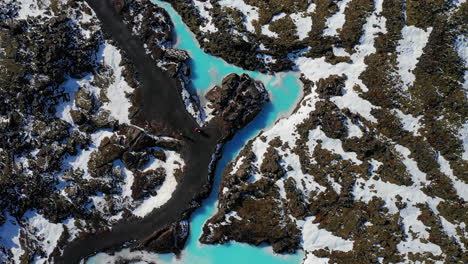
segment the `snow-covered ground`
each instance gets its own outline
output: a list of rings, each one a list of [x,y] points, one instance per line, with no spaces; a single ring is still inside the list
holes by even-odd
[[[403,82],[403,88],[408,89],[413,83],[415,79],[413,72],[418,62],[420,57],[423,53],[423,50],[427,43],[430,35],[432,31],[432,28],[428,28],[427,30],[421,29],[414,26],[404,26],[402,32],[403,38],[399,42],[399,46],[397,47],[398,57],[398,72]]]
[[[295,24],[297,29],[297,34],[299,38],[299,40],[302,40],[308,37],[308,33],[311,31],[312,25],[312,18],[305,13],[300,12],[302,13],[297,13],[291,14],[291,18]]]
[[[278,36],[279,35],[275,32],[272,32],[269,28],[271,23],[275,22],[276,21],[285,17],[287,15],[284,13],[281,13],[274,15],[271,20],[270,23],[266,24],[262,26],[262,34],[273,38],[277,38]]]
[[[167,174],[164,183],[157,189],[158,195],[150,197],[144,200],[142,204],[136,208],[133,212],[133,214],[138,216],[143,217],[155,209],[160,207],[166,203],[172,196],[172,193],[176,190],[177,182],[175,177],[175,173],[177,169],[183,169],[185,163],[179,154],[173,151],[165,151],[166,156],[167,160],[165,162],[152,158],[151,159],[147,166],[143,171],[153,170],[159,168],[164,168]]]
[[[0,226],[0,240],[1,244],[0,245],[10,250],[11,254],[13,254],[13,259],[16,263],[20,263],[19,259],[24,252],[25,251],[21,248],[19,239],[21,227],[20,226],[16,219],[7,213],[5,221],[6,220],[4,224]],[[0,250],[0,260],[7,259],[7,256]]]
[[[210,2],[209,1],[205,1],[193,0],[193,2],[199,13],[202,18],[205,19],[204,25],[200,25],[200,30],[206,32],[214,33],[218,31],[218,30],[212,21],[212,17],[209,12],[209,10],[213,8]]]
[[[375,52],[374,39],[379,33],[386,33],[385,25],[386,21],[385,17],[379,16],[382,10],[382,0],[376,1],[376,8],[374,12],[368,19],[364,27],[364,34],[361,38],[361,42],[356,48],[357,51],[351,57],[352,63],[340,63],[333,65],[325,61],[324,57],[315,59],[300,57],[296,61],[299,71],[305,75],[311,81],[316,82],[320,79],[325,78],[331,75],[344,75],[348,78],[345,83],[345,92],[344,96],[336,97],[332,99],[335,104],[342,109],[349,108],[352,112],[360,114],[369,121],[374,122],[378,122],[371,114],[371,110],[376,107],[358,95],[354,88],[357,84],[363,91],[367,91],[367,88],[359,77],[366,69],[367,65],[364,60],[369,55]]]
[[[29,0],[19,0],[18,2],[19,6],[18,15],[18,19],[26,19],[29,17],[47,16],[46,15],[46,8],[50,6],[51,2],[48,0],[41,1]]]
[[[114,45],[106,44],[103,51],[103,63],[111,68],[113,72],[114,76],[114,80],[108,88],[107,93],[107,97],[109,100],[109,102],[104,104],[103,108],[109,110],[112,116],[121,123],[130,123],[129,116],[129,109],[132,105],[127,95],[133,92],[133,90],[124,79],[122,75],[123,67],[120,65],[122,61],[122,57],[120,53]]]
[[[304,250],[309,251],[313,251],[318,249],[327,248],[338,250],[346,252],[352,250],[353,246],[353,242],[341,238],[336,236],[325,230],[319,228],[319,225],[313,223],[315,217],[308,217],[303,221],[299,221],[299,225],[303,224],[303,244]]]
[[[324,36],[335,36],[338,34],[338,30],[342,28],[345,23],[345,16],[344,12],[347,6],[352,0],[342,0],[337,3],[339,10],[339,11],[327,19],[326,24],[325,22],[326,27],[323,33]]]
[[[218,4],[223,7],[228,7],[236,9],[240,11],[245,15],[245,19],[244,23],[248,32],[255,32],[255,29],[252,22],[259,19],[258,9],[257,7],[246,4],[243,0],[234,1],[230,0],[219,0]]]

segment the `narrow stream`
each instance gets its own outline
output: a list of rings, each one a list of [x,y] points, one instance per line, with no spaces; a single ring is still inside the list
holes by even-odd
[[[246,264],[251,263],[262,264],[266,263],[271,264],[300,263],[303,256],[302,252],[291,255],[278,255],[272,253],[271,247],[267,246],[257,247],[239,243],[233,242],[222,245],[203,245],[198,240],[202,232],[203,223],[216,212],[219,183],[220,184],[222,172],[229,162],[234,159],[246,142],[258,134],[261,130],[266,128],[293,109],[301,94],[301,85],[296,72],[287,72],[274,75],[266,75],[258,72],[246,71],[238,67],[228,64],[224,60],[207,54],[200,48],[194,36],[183,22],[181,17],[177,13],[168,3],[157,0],[152,0],[152,2],[166,9],[170,15],[175,27],[175,32],[177,36],[177,48],[187,50],[192,58],[192,84],[202,100],[204,94],[215,84],[220,84],[223,77],[231,73],[241,74],[246,73],[255,78],[263,81],[270,94],[271,102],[266,105],[264,109],[256,119],[240,132],[229,142],[224,147],[222,159],[218,162],[213,190],[209,198],[203,201],[202,207],[193,214],[191,220],[191,232],[185,248],[178,260],[173,254],[156,255],[151,253],[151,259],[156,259],[158,263],[229,264]],[[88,260],[86,264],[98,264],[105,263],[113,257],[102,253]],[[129,254],[129,249],[124,249],[118,254],[124,256]]]

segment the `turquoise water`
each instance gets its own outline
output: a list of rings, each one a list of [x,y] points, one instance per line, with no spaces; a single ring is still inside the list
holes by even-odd
[[[273,254],[270,246],[257,247],[239,243],[233,242],[222,245],[202,245],[198,240],[202,232],[202,227],[206,220],[216,212],[216,207],[218,192],[222,171],[232,159],[234,159],[246,142],[265,128],[272,125],[279,117],[288,113],[295,105],[301,93],[301,87],[297,73],[291,72],[277,74],[273,76],[249,71],[227,64],[224,60],[207,54],[200,48],[193,35],[180,17],[170,5],[159,0],[151,0],[156,4],[165,8],[170,15],[174,24],[177,37],[177,48],[187,50],[192,58],[192,79],[193,87],[202,99],[204,93],[215,84],[219,84],[224,76],[231,73],[246,73],[255,78],[263,81],[270,93],[271,102],[266,105],[258,117],[224,146],[222,159],[218,163],[213,191],[208,199],[203,202],[203,206],[192,215],[191,222],[191,232],[186,247],[178,260],[172,254],[158,255],[159,263],[227,264],[247,264],[251,263],[262,264],[285,264],[300,263],[303,256],[302,252],[292,255],[281,255]],[[106,257],[103,253],[87,261],[88,264],[99,264],[105,262]]]

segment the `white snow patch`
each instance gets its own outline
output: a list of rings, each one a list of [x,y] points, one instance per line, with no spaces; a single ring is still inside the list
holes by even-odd
[[[346,120],[346,124],[348,131],[348,136],[349,138],[353,137],[357,137],[359,138],[363,136],[363,133],[359,126],[353,123],[352,123],[350,119],[348,119]]]
[[[389,210],[390,214],[399,213],[403,220],[403,226],[408,237],[405,241],[400,242],[397,246],[402,253],[415,252],[431,252],[434,254],[439,254],[442,252],[439,246],[432,243],[424,243],[419,239],[427,239],[429,235],[424,224],[416,218],[420,215],[420,209],[415,206],[417,204],[428,204],[430,209],[438,215],[437,206],[441,200],[440,198],[433,198],[428,196],[421,191],[420,186],[402,186],[377,180],[372,178],[368,180],[358,179],[354,189],[353,194],[356,200],[361,200],[368,203],[375,196],[381,198],[385,201],[385,205]],[[407,203],[407,207],[400,211],[395,205],[397,195],[402,196],[402,201]],[[416,232],[416,237],[412,237],[410,230]]]
[[[455,238],[458,243],[463,250],[466,250],[464,243],[462,242],[462,238],[457,234],[456,225],[453,224],[446,220],[444,217],[440,216],[439,218],[441,222],[443,228],[447,235]],[[465,230],[464,225],[465,227],[465,223],[461,223],[459,226],[461,230]],[[464,235],[466,232],[462,231]]]
[[[414,182],[413,186],[404,186],[376,180],[372,177],[368,180],[358,179],[353,190],[353,195],[356,200],[361,200],[368,203],[374,197],[379,197],[385,201],[385,205],[389,210],[390,214],[399,213],[403,220],[402,221],[405,232],[408,236],[406,240],[401,242],[397,246],[402,253],[417,252],[430,252],[437,255],[442,253],[440,247],[432,243],[423,243],[420,239],[426,239],[430,236],[426,230],[426,226],[416,218],[422,213],[420,209],[415,206],[418,204],[427,204],[434,213],[438,215],[437,205],[443,200],[437,197],[434,198],[426,195],[421,189],[425,184],[425,174],[419,171],[416,165],[416,162],[409,158],[410,150],[401,146],[395,147],[404,157],[403,161],[411,175]],[[401,196],[403,202],[407,204],[406,208],[399,210],[396,205],[396,195]],[[375,171],[382,163],[372,160],[371,174],[375,176]],[[414,232],[416,236],[413,236],[410,230]]]
[[[351,55],[344,49],[346,48],[338,47],[333,46],[333,52],[335,56],[342,57],[348,57]]]
[[[343,0],[337,3],[339,10],[339,11],[328,18],[325,24],[326,27],[322,34],[325,36],[335,36],[338,34],[338,30],[342,28],[345,22],[345,16],[344,12],[347,6],[352,0]]]
[[[279,182],[283,181],[287,178],[293,178],[297,185],[298,189],[302,191],[307,198],[310,192],[314,191],[318,194],[325,191],[326,187],[321,185],[317,183],[312,175],[308,174],[304,174],[301,169],[301,166],[299,156],[291,152],[287,152],[288,156],[287,157],[283,155],[283,159],[285,164],[287,164],[294,169],[290,171],[287,171],[286,176],[281,179],[277,181],[279,187]],[[290,145],[293,142],[289,142]]]
[[[320,258],[316,256],[312,253],[310,252],[306,252],[306,256],[304,257],[303,264],[328,264],[329,262],[329,258]]]
[[[272,38],[277,38],[280,36],[275,32],[274,32],[269,29],[270,25],[271,24],[266,24],[262,26],[262,34]]]
[[[181,95],[187,110],[193,117],[196,121],[199,126],[203,126],[203,125],[214,117],[211,113],[212,113],[212,109],[206,106],[206,105],[200,108],[197,104],[193,99],[188,91],[185,86],[185,82],[182,82],[182,89]]]
[[[450,164],[443,156],[439,154],[438,157],[438,162],[440,166],[440,171],[449,177],[458,195],[459,196],[466,201],[468,201],[468,184],[467,184],[460,180],[453,174],[453,170],[451,169]]]
[[[4,224],[0,228],[0,246],[4,246],[5,248],[9,249],[13,256],[14,263],[20,263],[20,258],[24,251],[21,247],[19,239],[20,235],[20,230],[21,228],[15,218],[13,217],[7,212],[6,215],[6,220]],[[2,251],[0,251],[0,261],[7,257],[3,255]]]
[[[119,166],[123,177],[124,177],[122,189],[122,196],[125,197],[131,198],[132,192],[131,188],[133,184],[134,180],[134,176],[132,171],[128,170],[121,160],[116,160],[113,165],[115,166]]]
[[[61,119],[71,124],[74,123],[71,117],[70,110],[76,109],[74,99],[74,95],[80,87],[92,92],[96,89],[92,88],[90,83],[94,78],[92,74],[90,74],[80,79],[68,78],[64,83],[60,84],[64,92],[68,94],[70,100],[60,103],[56,107],[56,116]]]
[[[176,188],[177,184],[174,173],[176,169],[182,169],[184,165],[184,162],[179,153],[172,151],[165,151],[166,157],[166,163],[152,157],[148,165],[143,171],[153,170],[162,167],[166,170],[166,177],[162,185],[158,188],[156,196],[153,196],[144,200],[143,203],[134,210],[133,213],[138,216],[143,217],[155,209],[160,207],[166,203],[171,197]]]
[[[327,179],[336,193],[339,194],[341,193],[342,186],[338,183],[329,175],[327,175]]]
[[[228,7],[236,9],[242,12],[247,20],[244,23],[248,31],[254,33],[255,29],[252,23],[254,20],[258,20],[259,18],[258,9],[257,7],[246,4],[243,0],[231,1],[233,0],[219,0],[218,4],[223,7]]]
[[[400,211],[400,215],[403,219],[403,224],[406,234],[408,234],[406,241],[401,241],[397,246],[398,250],[402,253],[420,253],[429,252],[435,255],[439,255],[443,253],[440,247],[430,242],[424,243],[420,239],[429,239],[429,234],[427,230],[426,231],[427,226],[417,219],[421,213],[420,209],[413,206],[409,206]],[[413,237],[410,230],[417,234],[417,238]]]
[[[323,131],[319,127],[309,132],[309,139],[308,146],[310,151],[313,151],[318,143],[316,142],[319,140],[323,141],[321,143],[322,148],[326,149],[340,155],[344,159],[349,160],[357,164],[362,164],[362,161],[357,158],[357,154],[354,152],[345,152],[342,146],[342,142],[338,139],[334,139],[327,137]]]
[[[346,75],[347,79],[345,83],[345,95],[338,97],[333,97],[332,100],[340,109],[349,108],[352,112],[361,114],[363,117],[372,122],[378,122],[371,114],[371,110],[376,107],[372,105],[369,101],[362,99],[353,88],[357,84],[363,91],[367,91],[367,87],[362,82],[359,78],[360,74],[366,70],[367,66],[364,61],[365,57],[375,52],[374,42],[375,38],[378,34],[387,32],[385,26],[386,18],[379,15],[382,11],[382,0],[378,0],[375,4],[375,11],[368,19],[366,23],[363,27],[364,33],[360,40],[360,44],[356,47],[356,51],[351,57],[352,63],[339,63],[335,65],[326,62],[324,57],[315,59],[300,57],[295,61],[298,68],[308,79],[315,82],[322,78],[326,78],[331,75]]]
[[[353,241],[343,239],[334,235],[330,232],[319,228],[319,224],[313,224],[315,217],[308,217],[303,221],[298,221],[299,225],[303,225],[302,233],[303,245],[304,250],[313,251],[319,249],[327,248],[327,247],[331,250],[337,250],[346,252],[352,250],[353,246]]]
[[[283,12],[273,15],[272,20],[271,18],[271,22],[274,22],[285,17],[287,14]]]
[[[456,50],[458,55],[461,59],[463,62],[465,70],[464,73],[464,80],[463,87],[465,90],[465,96],[468,96],[468,37],[464,35],[461,35],[456,38],[454,46]]]
[[[45,16],[46,9],[50,6],[50,1],[48,0],[39,1],[35,0],[19,0],[19,2],[18,19],[27,19],[28,17],[32,17]]]
[[[284,186],[284,180],[279,180],[275,182],[275,183],[279,189],[280,198],[285,199],[287,199],[286,192]]]
[[[126,263],[144,264],[147,263],[161,263],[161,259],[159,258],[157,254],[152,253],[145,251],[132,251],[127,248],[122,250],[111,255],[104,253],[100,253],[96,255],[86,263],[92,263],[113,264],[122,263],[122,260],[128,261]],[[84,264],[84,259],[83,262]]]
[[[297,29],[297,34],[299,38],[299,40],[302,40],[308,37],[308,35],[312,28],[312,18],[304,13],[300,12],[301,13],[295,13],[290,15],[291,18],[295,24]]]
[[[114,46],[106,42],[104,45],[103,56],[103,62],[112,68],[114,75],[114,80],[112,84],[108,87],[107,91],[107,95],[109,102],[103,105],[102,108],[109,110],[112,116],[121,123],[125,123],[130,124],[129,115],[129,109],[132,105],[129,99],[126,95],[133,92],[133,88],[130,87],[122,75],[122,71],[123,67],[119,65],[121,64],[122,57],[118,49]]]
[[[306,11],[307,13],[311,13],[315,12],[316,8],[316,4],[314,2],[313,4],[311,0],[308,0],[309,4],[309,5]]]
[[[222,222],[221,225],[225,225],[230,224],[233,222],[229,219],[232,217],[240,221],[243,219],[238,215],[236,211],[232,211],[226,214],[225,215],[225,222]]]
[[[418,167],[417,162],[410,158],[408,157],[411,153],[411,151],[407,148],[397,144],[394,148],[401,154],[402,154],[404,159],[402,161],[404,165],[405,165],[407,170],[412,176],[413,181],[416,186],[424,186],[427,182],[426,178],[426,174],[421,171]]]
[[[237,172],[244,161],[245,157],[242,156],[242,157],[237,160],[232,170],[233,173],[236,173]]]
[[[86,149],[80,150],[80,153],[78,155],[70,157],[62,163],[68,168],[79,169],[83,169],[84,173],[83,179],[90,179],[91,177],[88,173],[88,162],[90,158],[91,153],[98,148],[102,140],[106,137],[110,137],[114,134],[112,132],[105,130],[101,130],[91,134],[91,145]]]
[[[41,215],[36,212],[31,212],[24,215],[29,218],[28,220],[28,224],[32,230],[31,230],[39,239],[42,243],[40,244],[45,253],[46,256],[50,256],[53,251],[57,245],[57,243],[64,229],[62,224],[57,224],[51,223]],[[48,263],[47,257],[42,258],[36,255],[35,263]]]
[[[205,25],[200,25],[200,30],[204,32],[207,32],[214,33],[218,31],[212,20],[212,15],[211,17],[210,11],[213,7],[210,1],[205,1],[193,0],[193,2],[195,6],[198,10],[201,17],[205,19]]]
[[[453,4],[455,4],[456,7],[459,7],[467,1],[465,0],[451,0]]]
[[[423,116],[421,115],[417,117],[413,117],[412,115],[408,114],[404,114],[401,110],[397,109],[392,110],[394,111],[400,119],[401,122],[404,130],[411,132],[416,136],[420,136],[419,130],[422,126],[420,122],[420,121]]]
[[[432,31],[432,27],[428,27],[427,31],[421,29],[414,26],[407,26],[405,25],[402,30],[402,37],[396,50],[398,53],[397,62],[398,72],[403,82],[403,89],[407,89],[415,81],[415,77],[412,71],[415,69],[420,57],[423,53],[423,50],[427,43],[430,35]]]
[[[76,226],[76,221],[74,218],[70,218],[66,220],[62,223],[68,228],[68,231],[70,236],[68,240],[68,241],[72,241],[73,240],[78,236],[79,232],[77,227]]]
[[[278,38],[279,36],[276,32],[272,32],[269,28],[271,24],[272,23],[286,16],[287,15],[283,12],[278,14],[277,14],[273,16],[270,22],[271,23],[266,24],[262,26],[262,34],[273,38]]]
[[[462,142],[463,142],[463,148],[464,150],[462,155],[462,159],[464,160],[468,160],[468,123],[465,123],[462,127],[459,132],[459,137]]]

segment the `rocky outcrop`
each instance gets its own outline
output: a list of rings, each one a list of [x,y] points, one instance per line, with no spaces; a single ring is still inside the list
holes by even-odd
[[[156,231],[146,238],[141,242],[141,246],[146,249],[155,252],[163,254],[168,253],[174,253],[178,254],[185,244],[189,234],[189,225],[187,221],[180,221],[169,225],[171,226],[164,227]]]
[[[292,253],[296,251],[299,246],[300,240],[300,233],[295,224],[295,223],[282,214],[281,206],[276,199],[278,196],[278,190],[273,181],[269,180],[261,180],[250,186],[241,183],[238,187],[239,192],[229,197],[231,203],[227,204],[223,200],[219,210],[203,227],[203,233],[200,239],[202,243],[212,244],[225,243],[231,240],[257,245],[264,243],[270,244],[275,252],[282,253]]]
[[[238,75],[233,73],[223,78],[222,84],[214,87],[206,94],[206,97],[209,102],[208,108],[212,108],[212,113],[215,117],[213,121],[217,123],[223,130],[224,137],[229,138],[233,136],[235,132],[243,127],[255,118],[257,114],[261,111],[263,104],[269,101],[269,96],[263,84],[259,81],[253,79],[246,74]]]
[[[343,90],[345,86],[346,77],[344,76],[332,75],[331,76],[325,79],[321,79],[316,83],[317,87],[316,92],[319,94],[320,98],[324,99],[329,98],[333,96],[339,96],[343,95]]]
[[[146,197],[151,196],[156,196],[157,194],[156,187],[162,185],[166,177],[166,171],[161,168],[156,169],[143,172],[137,171],[134,174],[134,181],[131,187],[132,193],[132,198],[136,200],[141,200]]]

